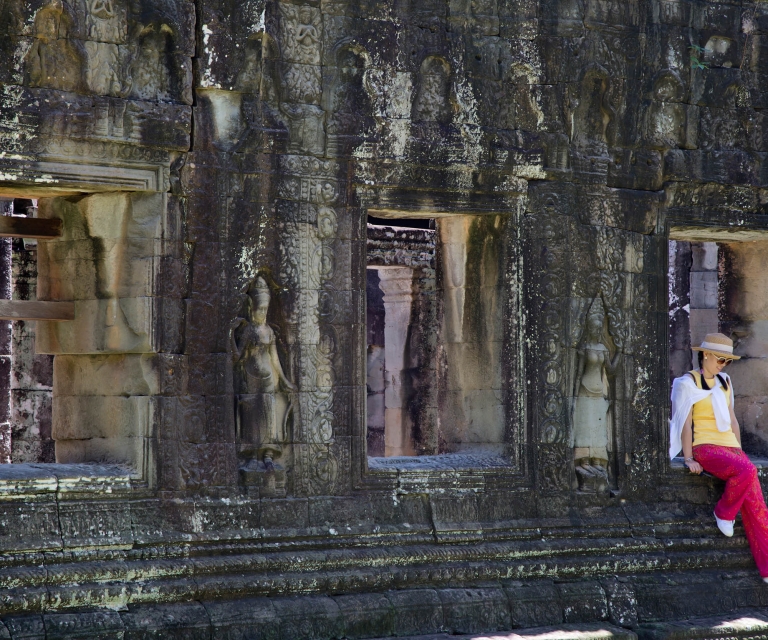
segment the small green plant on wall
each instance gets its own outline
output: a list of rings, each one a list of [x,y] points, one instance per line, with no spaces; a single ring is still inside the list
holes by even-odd
[[[691,67],[694,69],[705,69],[709,68],[709,63],[701,59],[705,52],[705,48],[701,47],[697,45],[692,45],[688,48],[691,52],[690,57]]]

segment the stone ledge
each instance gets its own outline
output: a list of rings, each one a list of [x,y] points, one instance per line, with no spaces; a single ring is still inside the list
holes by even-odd
[[[768,458],[753,456],[748,456],[757,469],[760,471],[768,468]],[[677,470],[685,470],[687,469],[684,464],[684,457],[678,456],[670,461],[670,468]]]
[[[509,461],[501,455],[485,454],[456,453],[430,456],[404,456],[382,457],[368,457],[369,472],[405,472],[422,471],[426,472],[441,471],[461,471],[472,470],[483,471],[491,469],[514,469]]]
[[[97,495],[101,498],[108,497],[123,497],[140,479],[133,470],[126,466],[118,465],[83,464],[6,464],[0,465],[0,501],[27,499],[32,495],[38,496],[47,494],[60,499],[85,494]]]
[[[605,608],[601,611],[593,609],[588,603],[605,586],[610,604],[617,605],[610,583],[569,583],[570,598],[565,601],[562,585],[541,582],[529,584],[527,593],[497,587],[458,589],[408,589],[351,595],[229,599],[129,605],[118,610],[84,609],[58,613],[27,611],[21,614],[0,616],[0,638],[57,638],[61,640],[87,638],[244,638],[281,640],[346,638],[350,640],[401,638],[408,640],[734,640],[762,639],[768,635],[768,619],[761,611],[744,608],[727,615],[663,622],[634,624],[629,621],[615,621]],[[544,608],[564,616],[567,611],[577,612],[576,621],[554,621],[546,626],[521,625],[535,610],[540,616]]]

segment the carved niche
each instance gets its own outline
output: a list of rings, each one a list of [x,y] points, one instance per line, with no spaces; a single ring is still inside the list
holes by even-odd
[[[685,145],[686,135],[687,112],[685,102],[686,87],[676,70],[666,69],[658,73],[653,80],[652,99],[648,104],[646,116],[647,122],[646,126],[648,142],[656,146],[672,148]]]
[[[573,115],[573,122],[571,137],[573,144],[584,152],[588,156],[592,157],[605,156],[610,142],[609,137],[609,127],[615,118],[615,111],[611,101],[612,85],[608,71],[598,64],[592,64],[585,71],[581,81],[577,86],[576,91],[570,98],[570,110]]]
[[[168,62],[169,41],[173,35],[173,31],[167,24],[150,24],[143,28],[137,36],[137,49],[131,67],[131,75],[132,81],[131,96],[143,100],[153,100],[170,101],[172,92],[171,71]]]
[[[453,108],[450,100],[451,84],[451,69],[449,63],[440,56],[430,56],[425,58],[420,67],[414,101],[412,109],[412,118],[413,122],[426,121],[432,121],[442,123],[447,123],[451,120]]]
[[[259,32],[248,39],[244,47],[242,66],[235,79],[235,89],[242,93],[241,107],[244,130],[233,150],[239,152],[251,152],[265,147],[276,130],[285,128],[280,119],[278,110],[280,87],[276,66],[279,53],[275,42],[267,33]]]
[[[258,485],[261,495],[285,495],[285,468],[279,461],[283,456],[285,446],[291,439],[293,414],[296,402],[296,385],[286,376],[280,358],[277,333],[268,322],[269,316],[273,319],[278,315],[272,304],[273,296],[279,289],[266,270],[260,270],[246,288],[241,316],[232,321],[231,341],[236,399],[236,420],[241,466],[241,477],[245,485]]]
[[[370,94],[366,86],[365,75],[369,55],[364,50],[347,46],[338,51],[335,74],[324,100],[327,114],[327,151],[329,155],[348,154],[362,142],[364,131],[374,128],[375,122],[371,116],[372,108]]]
[[[121,63],[117,45],[99,42],[87,41],[85,45],[87,56],[86,79],[89,90],[95,95],[124,96],[124,87],[121,78]]]

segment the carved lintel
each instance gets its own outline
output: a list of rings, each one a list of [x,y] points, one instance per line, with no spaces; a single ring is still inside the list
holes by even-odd
[[[167,191],[169,184],[169,170],[167,166],[154,165],[99,165],[71,162],[59,162],[41,161],[5,168],[0,163],[0,194],[5,196],[44,197],[48,196],[111,191],[143,191],[162,192]]]

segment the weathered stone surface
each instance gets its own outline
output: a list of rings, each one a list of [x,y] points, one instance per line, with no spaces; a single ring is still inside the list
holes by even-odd
[[[734,539],[719,538],[710,516],[722,483],[691,476],[665,458],[669,378],[691,368],[691,346],[713,327],[733,334],[741,361],[731,367],[747,453],[761,454],[766,440],[764,235],[768,229],[768,131],[765,63],[768,14],[760,3],[573,0],[275,1],[198,0],[53,2],[6,0],[0,8],[0,197],[62,222],[63,236],[32,245],[19,238],[0,245],[0,293],[18,298],[75,302],[75,321],[26,323],[0,336],[0,637],[356,638],[455,633],[559,637],[705,636],[758,634],[760,625],[716,631],[717,622],[680,623],[688,617],[744,612],[767,604],[740,527]],[[391,231],[394,226],[427,220],[426,228]]]
[[[203,605],[199,603],[158,606],[145,606],[137,608],[132,608],[127,612],[119,614],[125,629],[124,637],[140,640],[156,637],[183,638],[188,638],[196,640],[210,637],[210,620]]]

